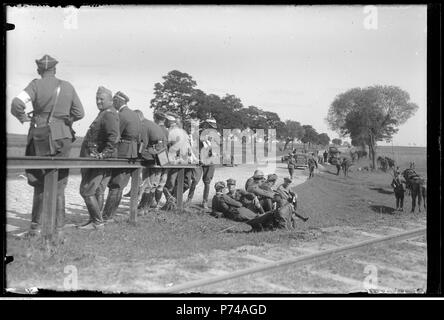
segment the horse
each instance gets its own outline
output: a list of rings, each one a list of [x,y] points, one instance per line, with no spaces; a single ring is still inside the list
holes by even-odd
[[[385,172],[386,172],[388,164],[386,158],[379,156],[378,155],[377,162],[378,163],[380,168]]]
[[[416,207],[416,198],[418,198],[418,211],[421,212],[421,202],[424,201],[424,209],[426,209],[426,197],[427,192],[426,187],[425,180],[420,176],[412,169],[406,169],[401,173],[406,182],[406,187],[410,192],[412,199],[412,207],[411,212],[414,212]]]
[[[395,164],[395,161],[392,159],[388,157],[385,157],[386,162],[389,169],[390,169],[394,168]]]
[[[341,163],[341,167],[343,171],[344,175],[344,177],[348,176],[348,172],[350,167],[351,167],[352,163],[353,162],[349,159],[344,158]]]

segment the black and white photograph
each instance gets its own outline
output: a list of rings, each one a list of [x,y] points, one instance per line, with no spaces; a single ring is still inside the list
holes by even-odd
[[[158,295],[258,295],[382,294],[419,295],[427,293],[428,273],[428,228],[427,167],[428,154],[427,97],[427,5],[111,5],[53,6],[43,5],[5,5],[6,22],[12,26],[6,33],[5,117],[6,123],[5,229],[6,255],[12,258],[5,266],[6,292],[15,295],[64,294],[102,296],[117,294]],[[251,306],[244,312],[252,314],[262,311]],[[176,314],[192,314],[185,305]]]

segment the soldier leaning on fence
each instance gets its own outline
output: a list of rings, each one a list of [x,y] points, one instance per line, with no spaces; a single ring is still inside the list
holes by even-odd
[[[73,86],[69,82],[55,78],[57,60],[45,54],[40,60],[36,60],[37,71],[41,78],[32,80],[24,90],[18,96],[13,99],[11,106],[11,113],[22,123],[32,121],[29,129],[25,156],[50,156],[50,152],[55,157],[66,157],[70,156],[71,144],[75,138],[72,128],[72,123],[84,118],[84,110],[79,98]],[[28,182],[34,188],[31,229],[29,234],[33,235],[38,233],[40,229],[40,221],[43,202],[44,180],[45,170],[26,170]],[[69,173],[69,169],[60,169],[58,174],[56,216],[56,225],[59,231],[64,226],[65,206],[65,190]],[[42,145],[35,139],[36,130],[33,129],[47,126],[52,110],[53,114],[50,124],[50,137],[39,137],[53,140],[55,149],[48,153],[43,151]],[[28,102],[32,102],[33,113],[31,118],[25,111]]]
[[[104,87],[99,87],[96,96],[96,103],[100,112],[90,126],[84,138],[80,152],[80,157],[90,157],[98,159],[113,158],[117,157],[117,151],[116,146],[119,136],[119,116],[116,110],[113,106],[112,92]],[[80,193],[84,200],[90,217],[87,223],[79,227],[82,229],[93,229],[103,227],[103,222],[101,212],[104,202],[104,193],[111,176],[112,169],[100,168],[81,168],[82,179],[80,185]]]
[[[233,199],[225,194],[224,195],[225,183],[226,182],[220,181],[215,184],[216,193],[213,197],[212,202],[212,215],[218,216],[222,216],[228,219],[241,222],[246,222],[257,217],[257,214],[248,209],[244,207],[242,203]]]
[[[143,117],[143,113],[139,110],[136,111],[142,119],[142,140],[144,145],[143,148],[144,152],[143,152],[145,160],[151,160],[151,164],[158,164],[155,156],[156,152],[161,151],[167,147],[167,138],[163,129],[156,123]],[[157,168],[144,168],[142,176],[143,182],[140,192],[141,192],[141,199],[138,208],[142,210],[145,214],[150,207],[156,207],[156,201],[155,203],[156,192],[160,186],[162,170]],[[158,191],[158,195],[162,196]]]
[[[123,159],[137,159],[138,155],[138,140],[140,136],[140,120],[135,112],[128,108],[127,103],[129,99],[125,94],[119,91],[113,96],[113,106],[118,111],[119,117],[119,134],[120,138],[117,144],[117,157]],[[126,168],[116,168],[112,170],[110,181],[108,184],[109,191],[103,212],[103,220],[108,221],[113,218],[122,198],[123,190],[127,185],[131,176],[132,169]]]
[[[244,207],[245,207],[256,213],[264,214],[265,212],[261,205],[257,196],[244,190],[236,188],[236,180],[232,179],[228,179],[227,182],[228,191],[226,195],[233,199],[242,203]]]
[[[168,132],[168,159],[171,164],[179,164],[185,162],[184,156],[186,158],[188,150],[187,146],[188,136],[186,132],[179,125],[179,116],[171,112],[167,112],[165,115],[169,125]],[[166,200],[166,204],[162,209],[167,210],[175,209],[176,205],[176,195],[174,191],[176,186],[177,178],[180,169],[170,168],[168,172],[167,180],[163,189]]]

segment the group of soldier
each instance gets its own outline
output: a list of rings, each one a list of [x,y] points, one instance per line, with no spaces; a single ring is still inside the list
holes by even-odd
[[[254,231],[270,230],[282,228],[291,229],[295,227],[295,216],[305,221],[309,219],[296,213],[297,205],[297,194],[291,190],[291,179],[287,177],[284,178],[284,182],[276,188],[275,185],[278,178],[276,174],[270,174],[265,178],[264,174],[261,170],[256,170],[253,176],[246,180],[245,189],[236,188],[236,180],[230,178],[226,182],[220,181],[216,182],[214,187],[216,192],[212,201],[212,215],[216,217],[224,217],[236,221],[244,222],[250,225]]]
[[[317,160],[314,152],[309,152],[306,158],[306,166],[307,164],[309,170],[309,174],[308,178],[311,179],[314,175],[315,167],[317,170],[318,166],[318,161],[320,160]],[[289,172],[290,178],[291,179],[293,179],[294,175],[294,171],[298,165],[296,157],[297,157],[296,153],[296,149],[291,153],[289,153],[287,163],[287,167]]]
[[[96,94],[96,104],[99,112],[87,131],[81,146],[80,157],[100,159],[116,158],[133,160],[141,157],[153,164],[159,164],[158,155],[162,152],[167,152],[171,163],[192,163],[197,165],[185,171],[185,191],[189,189],[187,204],[191,203],[197,183],[203,179],[204,189],[202,206],[208,209],[208,198],[215,167],[210,158],[218,156],[212,153],[211,137],[200,137],[198,156],[193,153],[191,138],[183,128],[183,124],[179,116],[170,112],[155,112],[153,121],[146,119],[140,110],[132,110],[128,107],[129,97],[120,91],[114,94],[107,88],[100,86]],[[35,79],[16,97],[12,100],[11,112],[21,123],[30,122],[25,156],[69,157],[75,134],[72,128],[73,122],[81,120],[85,113],[81,102],[73,86],[69,82],[55,78],[57,60],[46,55],[36,61],[37,71],[41,78]],[[126,168],[82,168],[81,175],[80,193],[84,200],[89,213],[89,220],[78,227],[85,229],[97,229],[103,227],[106,222],[112,221],[121,201],[124,189],[129,183],[132,169]],[[164,194],[166,199],[166,208],[170,208],[177,201],[174,197],[178,170],[150,166],[143,169],[142,179],[143,183],[139,191],[138,210],[145,214],[150,208],[159,209],[160,201]],[[26,170],[28,182],[34,189],[30,234],[38,234],[40,230],[45,170]],[[65,223],[65,191],[69,173],[69,169],[60,169],[58,176],[56,207],[56,230],[60,233]],[[214,119],[207,119],[200,124],[199,130],[218,127]],[[49,139],[52,152],[44,152],[42,146]],[[32,103],[33,112],[25,112],[27,103]],[[41,137],[42,128],[49,128],[47,137]],[[209,154],[204,163],[198,158],[202,154]],[[107,187],[109,196],[104,197]],[[187,143],[176,143],[181,139]]]

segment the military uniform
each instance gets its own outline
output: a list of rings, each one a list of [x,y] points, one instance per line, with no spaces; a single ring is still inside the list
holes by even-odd
[[[405,183],[400,179],[398,175],[396,175],[394,179],[392,181],[391,185],[394,190],[395,197],[396,201],[396,210],[404,211],[403,210],[403,206],[405,190]]]
[[[47,156],[38,153],[34,145],[33,132],[34,127],[39,127],[46,126],[51,110],[54,107],[53,115],[51,123],[51,138],[54,142],[55,146],[55,152],[54,157],[69,157],[71,149],[72,142],[75,138],[74,133],[71,126],[74,121],[78,121],[84,117],[84,110],[79,98],[73,86],[69,82],[55,78],[55,67],[58,62],[47,54],[41,59],[36,61],[41,79],[36,79],[32,80],[22,93],[13,99],[11,106],[11,113],[22,123],[31,120],[31,125],[28,134],[25,156]],[[31,229],[35,230],[39,229],[43,198],[44,177],[46,170],[26,170],[28,180],[28,184],[34,187]],[[62,228],[64,224],[65,208],[65,196],[64,192],[67,182],[69,173],[69,169],[60,169],[58,176],[56,215],[56,224],[58,228]],[[32,120],[25,112],[27,102],[32,102],[33,112]],[[60,87],[56,105],[54,106],[57,87]]]
[[[89,127],[82,144],[80,152],[80,157],[91,157],[100,159],[117,157],[117,151],[116,146],[119,136],[119,116],[115,108],[111,106],[106,109],[100,111],[96,118]],[[106,187],[110,180],[112,170],[104,168],[100,169],[94,168],[81,168],[82,179],[80,185],[80,194],[84,199],[90,215],[90,219],[85,226],[92,222],[94,225],[102,223],[101,209],[104,203],[104,194]],[[112,96],[111,91],[100,86],[97,94],[108,94]]]
[[[317,162],[316,161],[314,157],[314,155],[311,155],[307,161],[307,162],[309,169],[309,178],[312,178],[314,175],[314,171],[315,167],[318,168]]]
[[[235,189],[231,191],[228,191],[226,195],[235,200],[242,203],[243,206],[256,213],[264,214],[264,210],[261,205],[257,196],[242,189]],[[234,185],[235,187],[236,182],[234,179],[228,179],[227,182],[227,186]]]
[[[141,192],[143,192],[141,201],[138,208],[146,210],[151,206],[153,206],[155,198],[156,190],[158,190],[162,173],[162,169],[155,168],[149,169],[144,167],[142,177],[144,183]],[[160,150],[166,147],[167,137],[164,130],[156,123],[150,120],[143,118],[141,123],[142,127],[142,141],[146,150]],[[158,200],[160,200],[161,195],[161,191],[157,191],[159,196],[160,192],[160,198],[158,195]],[[155,161],[154,155],[152,160]]]
[[[290,154],[288,161],[288,169],[291,180],[292,178],[293,180],[294,170],[296,166],[296,162],[294,157],[295,156]]]
[[[213,150],[211,145],[211,141],[206,138],[199,141],[199,155],[201,160],[202,166],[202,179],[204,186],[202,206],[206,209],[208,200],[210,188],[210,184],[214,176],[215,170],[215,164],[221,159],[216,159],[216,155]],[[217,128],[216,121],[212,118],[203,122],[208,127],[215,129]],[[204,126],[201,130],[205,130]]]
[[[220,212],[225,218],[230,219],[235,221],[246,222],[258,216],[255,213],[248,209],[244,207],[241,202],[237,201],[226,195],[222,191],[225,186],[225,182],[219,182],[215,184],[216,193],[213,197],[212,202],[212,212]]]
[[[117,92],[114,97],[114,107],[118,109],[120,138],[117,144],[117,157],[123,159],[137,159],[138,155],[138,144],[141,130],[139,117],[135,112],[128,108],[126,104],[130,99],[122,92]],[[116,168],[112,170],[110,180],[108,184],[109,192],[103,213],[103,219],[108,220],[113,217],[121,201],[123,190],[127,185],[131,176],[132,169],[126,169]]]

